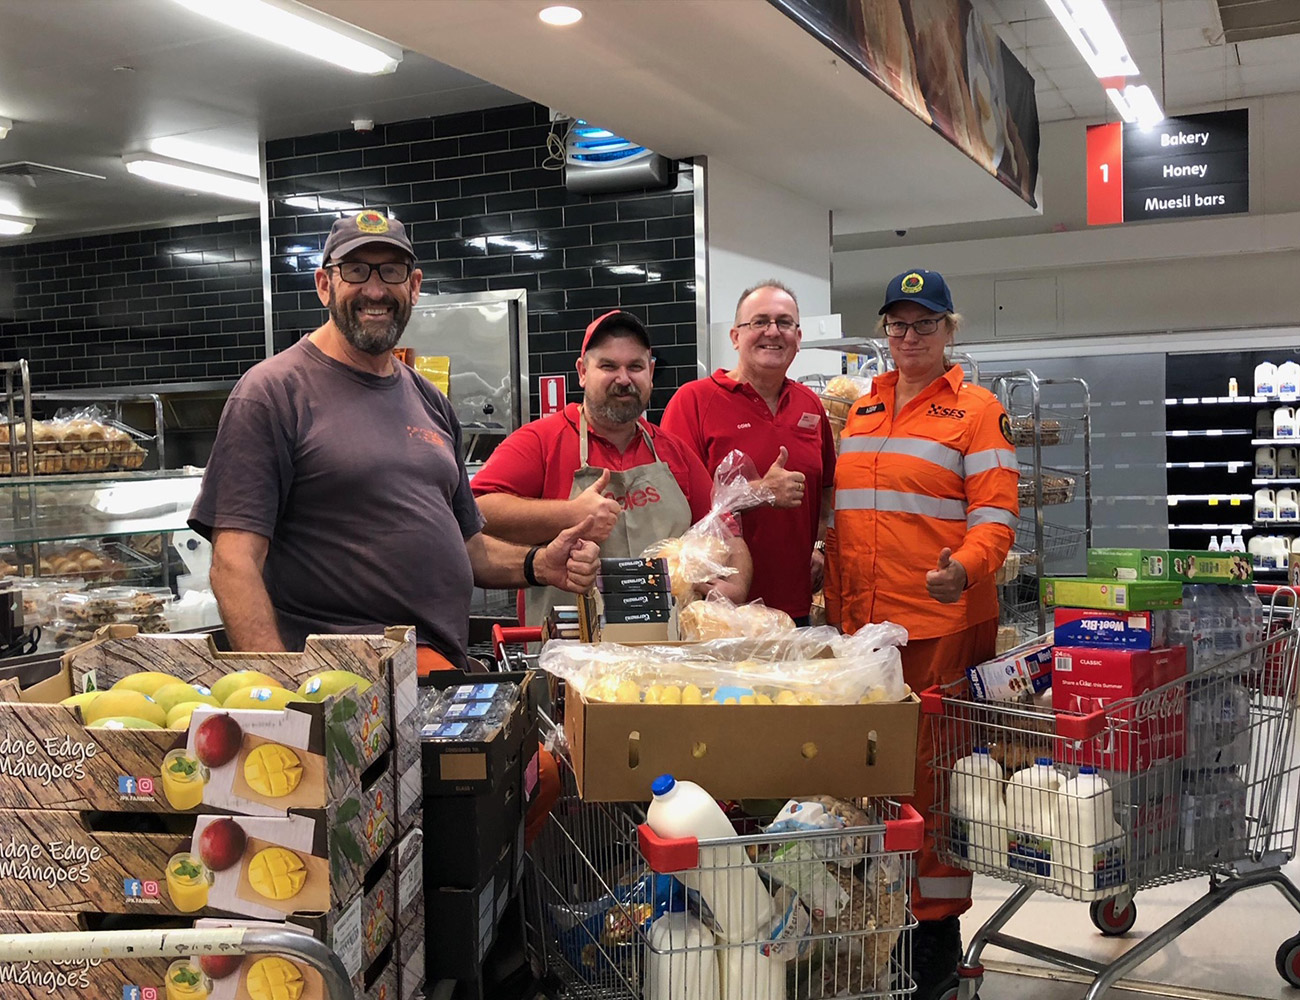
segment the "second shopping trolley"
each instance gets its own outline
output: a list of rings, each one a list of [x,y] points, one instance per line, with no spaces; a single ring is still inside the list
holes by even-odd
[[[938,848],[948,862],[1019,886],[971,940],[949,1000],[973,1000],[982,981],[981,953],[989,944],[1094,977],[1085,1000],[1096,1000],[1125,975],[1239,891],[1271,884],[1300,912],[1300,891],[1279,869],[1295,856],[1300,815],[1300,766],[1293,754],[1299,636],[1287,630],[1208,669],[1172,678],[1146,692],[1081,713],[975,700],[966,680],[922,694],[922,710],[932,728],[935,767],[940,776]],[[1136,920],[1136,891],[1208,875],[1209,892],[1112,963],[1104,965],[1004,933],[1003,928],[1036,890],[1090,903],[1093,923],[1106,935],[1124,934]],[[1300,936],[1284,941],[1276,955],[1278,971],[1289,983],[1300,987]]]

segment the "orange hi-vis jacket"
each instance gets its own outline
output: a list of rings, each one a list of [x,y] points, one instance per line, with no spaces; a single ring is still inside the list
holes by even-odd
[[[891,621],[905,627],[914,640],[948,635],[999,616],[994,577],[1013,543],[1018,515],[1018,466],[1008,418],[996,398],[984,388],[966,383],[960,366],[953,366],[894,416],[896,370],[874,379],[872,393],[853,404],[842,436],[834,486],[833,521],[826,538],[825,598],[828,620],[849,634],[867,623]],[[967,590],[956,604],[942,604],[928,595],[925,578],[946,546],[967,572]]]

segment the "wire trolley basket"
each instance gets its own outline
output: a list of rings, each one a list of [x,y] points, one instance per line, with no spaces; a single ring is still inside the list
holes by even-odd
[[[1180,657],[1159,686],[1124,700],[1075,704],[1070,711],[974,700],[966,680],[922,693],[922,711],[933,729],[938,851],[948,862],[1019,886],[976,935],[962,964],[960,986],[950,996],[973,998],[983,972],[978,957],[988,943],[1095,976],[1087,1000],[1099,997],[1118,980],[1238,891],[1271,883],[1300,912],[1300,893],[1279,868],[1295,856],[1300,822],[1300,764],[1293,755],[1299,635],[1290,629],[1203,670],[1179,676]],[[1211,891],[1114,962],[1104,966],[1002,933],[1002,928],[1035,890],[1091,903],[1091,920],[1104,934],[1124,934],[1136,920],[1136,891],[1206,875]],[[1288,980],[1300,986],[1300,939],[1286,941],[1278,955],[1278,968]],[[1068,653],[1057,650],[1056,681],[1075,666]]]
[[[559,997],[571,998],[723,998],[727,1000],[806,1000],[903,997],[914,990],[909,972],[911,918],[906,896],[913,854],[921,846],[922,820],[913,809],[884,799],[865,802],[868,824],[830,830],[766,833],[759,819],[736,820],[736,837],[707,840],[664,840],[650,830],[639,805],[586,803],[579,798],[573,773],[562,753],[556,753],[564,791],[544,829],[530,847],[527,904],[530,952]]]

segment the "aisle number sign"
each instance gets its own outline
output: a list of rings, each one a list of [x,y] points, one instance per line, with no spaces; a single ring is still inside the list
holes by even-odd
[[[1244,109],[1167,119],[1151,129],[1116,122],[1087,128],[1087,212],[1089,225],[1208,216],[1248,212],[1249,204],[1248,111]]]

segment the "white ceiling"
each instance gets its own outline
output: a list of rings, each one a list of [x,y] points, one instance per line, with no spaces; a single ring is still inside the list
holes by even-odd
[[[192,195],[128,175],[119,158],[125,152],[146,148],[152,139],[178,136],[257,157],[258,140],[344,128],[357,116],[389,121],[517,103],[518,96],[411,52],[393,74],[377,77],[358,75],[225,28],[168,0],[0,0],[0,114],[16,124],[0,145],[0,164],[30,160],[106,176],[106,181],[88,181],[48,188],[0,182],[0,212],[39,218],[30,241],[69,233],[213,219],[224,214],[256,214],[256,205],[213,196]]]
[[[1217,4],[1212,0],[1105,0],[1132,57],[1167,113],[1253,97],[1294,92],[1300,88],[1300,34],[1224,45]],[[1099,83],[1042,0],[974,0],[1036,80],[1040,120],[1116,118]]]
[[[588,16],[573,29],[547,29],[535,17],[544,0],[314,0],[313,5],[403,44],[410,50],[395,75],[362,77],[220,27],[167,0],[0,0],[0,114],[17,123],[0,148],[0,164],[29,159],[104,175],[109,179],[44,189],[0,181],[0,211],[38,217],[34,239],[99,230],[175,223],[251,212],[247,203],[187,194],[126,175],[119,156],[163,137],[182,137],[255,155],[258,140],[347,127],[356,116],[387,121],[502,105],[525,98],[598,120],[672,156],[710,154],[836,211],[836,235],[969,221],[1024,218],[1032,210],[855,71],[844,65],[765,0],[576,0]],[[1300,35],[1224,46],[1214,0],[1106,0],[1137,63],[1169,111],[1299,89]],[[974,0],[1036,77],[1042,120],[1114,118],[1099,86],[1041,0]]]
[[[863,231],[1030,215],[1034,210],[856,70],[843,64],[828,48],[765,0],[573,0],[586,14],[577,25],[556,29],[538,21],[542,0],[309,0],[310,5],[548,106],[599,123],[671,157],[708,154],[836,212],[836,225]]]

